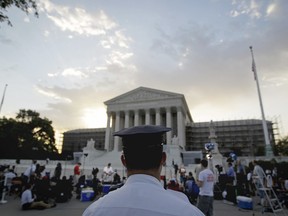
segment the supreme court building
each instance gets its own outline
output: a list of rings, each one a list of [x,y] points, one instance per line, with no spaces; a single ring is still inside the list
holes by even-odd
[[[110,151],[112,150],[117,151],[121,150],[120,147],[120,141],[119,137],[113,137],[113,133],[124,128],[141,125],[161,125],[173,128],[172,130],[166,134],[166,144],[170,144],[174,143],[185,149],[186,138],[185,129],[187,124],[193,122],[184,95],[170,92],[164,91],[143,87],[140,87],[133,90],[105,102],[104,103],[107,107],[107,124],[105,136],[105,150]]]
[[[211,122],[193,122],[190,112],[183,94],[176,93],[153,89],[145,87],[140,87],[118,96],[103,103],[107,106],[107,128],[86,128],[71,130],[63,133],[63,146],[62,150],[65,152],[81,152],[86,145],[88,140],[93,139],[97,150],[109,152],[113,151],[117,152],[122,151],[119,137],[114,137],[113,133],[124,128],[141,125],[159,125],[171,127],[172,131],[166,133],[166,144],[179,147],[181,152],[190,151],[201,151],[205,154],[204,144],[210,142],[209,135],[209,130]],[[228,154],[233,151],[239,155],[246,156],[263,155],[265,144],[262,120],[258,119],[243,119],[239,120],[215,121],[214,122],[219,150],[222,154]],[[266,121],[272,146],[276,144],[274,135],[277,134],[277,122]]]

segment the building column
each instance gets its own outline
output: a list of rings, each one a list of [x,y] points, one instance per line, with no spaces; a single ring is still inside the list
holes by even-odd
[[[128,128],[129,126],[129,119],[130,121],[129,116],[129,111],[125,111],[125,117],[124,124],[124,128]]]
[[[160,108],[156,108],[156,122],[155,120],[156,125],[160,125],[161,121],[160,123]]]
[[[166,127],[172,128],[170,127],[172,127],[172,123],[171,119],[172,121],[171,111],[171,107],[166,107]],[[172,131],[170,131],[166,133],[167,140],[167,144],[169,145],[172,144]]]
[[[116,113],[115,132],[119,131],[120,129],[120,111],[117,111]],[[114,139],[114,151],[118,152],[119,148],[120,140],[118,136],[115,136]]]
[[[111,113],[109,112],[107,112],[107,124],[105,134],[105,145],[104,149],[107,151],[109,151],[109,146],[111,135],[110,131],[111,123]]]
[[[184,125],[185,125],[181,107],[177,107],[177,134],[179,142],[179,145],[183,147],[184,149],[185,145],[185,134]]]
[[[134,126],[138,126],[139,124],[139,110],[134,110]]]
[[[150,119],[151,119],[150,115],[150,111],[151,110],[147,109],[145,111],[145,123],[146,125],[150,125]]]

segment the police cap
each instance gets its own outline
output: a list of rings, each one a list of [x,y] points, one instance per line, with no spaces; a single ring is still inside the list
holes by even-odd
[[[136,126],[129,128],[123,129],[113,134],[114,136],[118,136],[122,138],[123,150],[126,151],[127,149],[136,150],[144,149],[148,149],[156,147],[161,147],[164,141],[163,140],[163,134],[171,130],[171,128],[163,127],[165,126],[146,125],[142,125],[140,126]]]
[[[114,136],[125,137],[130,136],[144,134],[142,135],[148,134],[146,135],[153,134],[163,134],[171,130],[171,128],[163,127],[165,126],[147,125],[143,125],[139,126],[136,126],[120,130],[121,131],[116,132],[113,134]]]

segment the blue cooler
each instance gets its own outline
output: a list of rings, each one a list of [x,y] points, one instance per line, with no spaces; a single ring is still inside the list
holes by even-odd
[[[82,189],[81,193],[81,197],[80,201],[84,202],[88,201],[92,201],[91,200],[94,196],[94,191],[92,189],[88,189],[84,188],[85,189]]]
[[[103,194],[108,194],[109,192],[110,186],[111,188],[111,184],[103,184],[102,186],[102,190]]]
[[[253,203],[252,198],[243,196],[237,196],[236,199],[237,199],[238,207],[242,209],[247,209],[252,210],[253,208]]]

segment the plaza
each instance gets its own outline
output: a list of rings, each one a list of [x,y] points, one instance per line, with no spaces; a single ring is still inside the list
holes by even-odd
[[[54,208],[43,210],[36,210],[22,211],[20,207],[20,198],[15,199],[12,195],[7,197],[7,203],[3,204],[0,204],[0,215],[7,216],[15,216],[22,215],[37,216],[41,213],[41,216],[77,216],[82,215],[83,211],[92,203],[92,201],[86,202],[82,202],[74,197],[70,201],[66,203],[60,203]],[[214,200],[214,216],[232,215],[235,216],[261,216],[259,215],[266,216],[273,215],[273,213],[267,212],[262,213],[261,206],[254,205],[253,210],[239,209],[237,206],[230,203],[226,203],[222,200]],[[288,211],[285,207],[284,211],[277,214],[279,215],[284,215],[283,212],[287,215]]]

